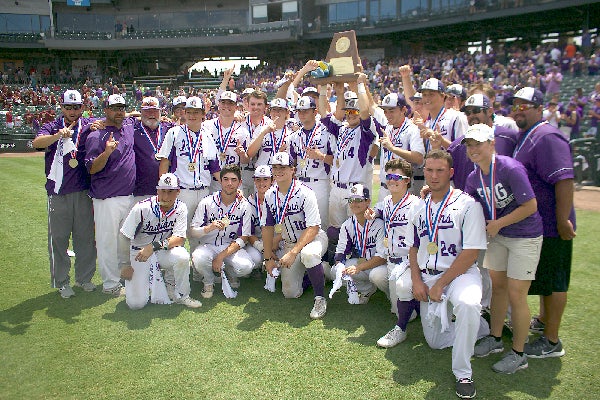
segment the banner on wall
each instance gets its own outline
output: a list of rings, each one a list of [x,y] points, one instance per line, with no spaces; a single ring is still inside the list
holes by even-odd
[[[90,5],[90,0],[67,0],[67,6],[80,6],[89,7]]]

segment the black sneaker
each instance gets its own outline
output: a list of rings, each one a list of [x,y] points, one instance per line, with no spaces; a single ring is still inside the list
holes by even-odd
[[[459,398],[466,399],[470,399],[476,397],[476,391],[473,380],[470,378],[461,378],[456,381],[456,394]]]
[[[530,329],[529,327],[530,332],[535,333],[543,334],[545,327],[545,323],[540,321],[537,316],[535,316],[531,319],[530,324]]]

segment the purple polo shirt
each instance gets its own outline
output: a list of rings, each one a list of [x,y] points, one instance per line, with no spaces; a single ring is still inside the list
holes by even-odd
[[[468,157],[466,150],[466,146],[461,144],[464,135],[462,135],[450,144],[447,150],[452,155],[453,161],[454,174],[453,179],[454,187],[463,190],[465,189],[466,181],[470,173],[475,169],[475,165]],[[516,144],[518,132],[499,126],[494,125],[495,145],[496,154],[503,155],[512,156]]]
[[[556,214],[555,184],[562,180],[574,178],[573,163],[569,145],[566,139],[558,129],[547,123],[534,126],[533,132],[520,132],[517,146],[514,153],[514,158],[522,163],[526,169],[533,189],[537,199],[538,209],[543,221],[544,237],[558,237]],[[569,218],[575,229],[575,211],[572,207]]]
[[[90,185],[90,176],[84,165],[86,132],[90,132],[84,128],[95,119],[85,118],[80,118],[78,123],[74,127],[74,131],[72,139],[77,146],[76,159],[78,162],[77,168],[71,168],[68,163],[73,156],[69,153],[63,156],[63,180],[58,195],[64,195],[89,189]],[[53,135],[64,127],[62,116],[53,121],[45,124],[39,130],[36,136]],[[46,150],[45,155],[45,176],[48,176],[58,147],[58,141],[49,146]],[[48,195],[57,195],[54,192],[55,182],[47,178],[45,187]]]
[[[135,185],[133,192],[133,196],[140,196],[155,195],[157,192],[156,187],[159,177],[159,161],[155,156],[167,132],[173,125],[171,122],[161,122],[158,128],[153,130],[142,125],[141,121],[135,119],[134,126],[134,147],[136,171]]]
[[[135,159],[133,146],[134,138],[134,127],[130,120],[126,119],[120,129],[112,126],[107,127],[104,129],[90,132],[86,139],[85,146],[86,151],[85,160],[85,165],[88,171],[91,169],[92,163],[105,149],[106,142],[112,133],[115,140],[119,142],[118,146],[110,156],[104,168],[95,174],[91,175],[91,184],[89,193],[90,197],[98,199],[104,199],[112,197],[133,195],[136,174],[135,165]]]
[[[521,205],[535,197],[525,167],[519,162],[507,156],[497,155],[495,165],[495,176],[494,191],[496,203],[496,220],[509,214]],[[519,222],[502,228],[499,232],[502,236],[513,238],[531,238],[541,236],[543,232],[541,216],[536,212]],[[480,174],[480,169],[477,165],[475,170],[468,175],[465,191],[481,203],[487,221],[491,218],[490,211],[484,197]],[[489,190],[489,175],[482,174],[485,187]]]

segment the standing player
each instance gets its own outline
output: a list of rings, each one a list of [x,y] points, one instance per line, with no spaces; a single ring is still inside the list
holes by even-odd
[[[541,254],[535,278],[528,293],[542,295],[540,320],[544,323],[543,334],[538,340],[525,345],[525,353],[530,357],[536,358],[557,357],[564,355],[564,350],[558,334],[561,321],[567,301],[567,293],[570,279],[573,239],[575,235],[575,212],[573,206],[573,183],[574,175],[572,159],[568,142],[559,130],[542,121],[543,95],[539,90],[529,87],[525,87],[518,91],[511,100],[512,104],[512,115],[520,130],[517,147],[514,152],[514,158],[525,166],[538,202],[538,211],[542,217],[544,234]]]
[[[265,268],[270,275],[276,266],[281,269],[282,293],[287,298],[299,298],[303,292],[302,281],[306,272],[314,290],[315,298],[314,305],[309,316],[314,319],[322,318],[326,314],[327,303],[324,297],[324,272],[321,259],[327,248],[327,238],[325,232],[320,229],[320,219],[315,192],[294,178],[294,167],[293,162],[288,153],[277,153],[271,160],[275,185],[265,193],[266,213],[261,221],[264,249]],[[275,234],[281,234],[285,243],[282,250],[274,252],[274,238]]]
[[[512,351],[508,352],[503,359],[493,365],[493,371],[510,374],[528,367],[527,357],[522,351],[528,332],[530,317],[527,294],[531,282],[534,278],[542,242],[542,223],[538,213],[536,200],[524,167],[512,158],[494,154],[494,129],[486,124],[476,124],[468,128],[464,141],[470,159],[478,166],[468,177],[465,191],[470,194],[481,203],[485,210],[489,243],[482,266],[488,269],[492,280],[491,317],[491,334],[480,341],[475,347],[474,354],[479,357],[503,351],[502,331],[506,314],[510,302],[513,338]]]
[[[187,209],[184,203],[177,199],[179,192],[178,179],[174,174],[168,173],[161,176],[157,186],[157,195],[136,203],[125,220],[120,230],[121,234],[131,241],[130,264],[121,270],[121,275],[126,281],[126,303],[132,309],[142,309],[150,301],[154,303],[166,303],[169,299],[164,296],[164,282],[161,278],[161,269],[174,276],[175,287],[169,286],[166,291],[171,300],[191,308],[199,308],[202,304],[198,301],[190,298],[189,267],[189,254],[184,246],[187,226]]]
[[[133,147],[134,137],[134,128],[131,122],[124,123],[126,104],[124,98],[117,94],[109,95],[104,109],[106,117],[103,128],[89,133],[85,143],[85,165],[91,175],[91,185],[89,194],[93,201],[98,264],[103,281],[103,293],[119,296],[123,294],[120,279],[120,268],[129,263],[129,245],[119,232],[122,222],[127,216],[133,204],[133,192],[136,174],[135,167],[135,159]]]
[[[82,127],[91,121],[80,117],[83,111],[81,94],[74,90],[68,90],[63,93],[61,105],[62,116],[42,126],[33,142],[33,148],[46,149],[45,160],[46,187],[48,198],[48,246],[52,287],[58,288],[62,298],[69,298],[75,294],[70,285],[69,275],[71,264],[67,251],[70,237],[76,254],[75,269],[75,285],[80,286],[86,291],[93,291],[96,287],[91,281],[96,269],[96,254],[92,202],[88,195],[89,183],[89,175],[84,165],[85,139],[82,134]]]
[[[453,172],[451,155],[443,150],[433,150],[426,155],[424,171],[427,183],[431,191],[426,200],[421,202],[416,209],[411,221],[414,226],[414,237],[407,238],[407,245],[411,246],[409,257],[413,294],[415,299],[421,302],[421,320],[425,337],[430,347],[440,349],[452,346],[452,369],[456,379],[456,395],[461,398],[472,398],[476,395],[470,359],[473,354],[475,343],[479,335],[482,288],[480,273],[476,263],[480,250],[486,249],[485,222],[481,205],[471,197],[460,190],[451,187],[450,182]],[[452,312],[456,317],[455,322],[451,322],[446,314],[449,301],[453,305]]]
[[[348,202],[353,215],[342,224],[334,258],[335,264],[331,269],[331,279],[335,280],[340,268],[344,273],[350,275],[356,284],[359,298],[359,305],[368,303],[370,296],[375,293],[378,288],[388,295],[388,287],[384,240],[384,224],[380,219],[366,220],[365,213],[370,204],[369,190],[361,184],[356,184],[349,191]]]
[[[248,114],[245,119],[245,127],[248,132],[248,137],[245,144],[246,148],[250,145],[254,138],[262,131],[263,127],[271,122],[271,119],[265,115],[268,100],[266,94],[259,90],[253,90],[243,99],[247,104]],[[256,157],[248,155],[248,163],[242,166],[242,185],[244,193],[249,194],[254,192],[253,177],[255,166],[261,164],[256,164]]]
[[[185,107],[187,100],[185,96],[176,96],[172,102],[172,115],[171,119],[175,125],[181,125],[185,124]]]
[[[292,134],[292,130],[288,125],[289,109],[286,99],[276,98],[270,102],[270,114],[271,120],[264,123],[259,130],[255,131],[247,151],[249,157],[253,158],[256,157],[255,165],[267,165],[274,154],[278,152],[290,152],[289,144]]]
[[[225,267],[232,288],[239,288],[239,278],[250,274],[255,265],[244,248],[251,233],[251,223],[252,211],[248,202],[245,198],[239,195],[238,190],[241,185],[241,172],[238,165],[225,165],[220,172],[220,177],[222,189],[204,198],[199,204],[192,221],[192,235],[200,239],[201,244],[193,251],[192,256],[194,267],[203,277],[204,286],[201,294],[205,298],[213,297],[215,276],[213,272],[220,273]]]

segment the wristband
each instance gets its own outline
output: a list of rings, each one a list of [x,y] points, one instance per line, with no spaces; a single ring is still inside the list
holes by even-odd
[[[153,244],[152,245],[153,251],[156,251],[161,249],[162,245],[160,242],[156,241],[155,241],[151,243]]]
[[[235,243],[237,243],[240,248],[244,248],[246,244],[244,240],[241,238],[237,238],[236,240],[235,238]]]
[[[361,83],[358,84],[358,86],[357,90],[358,94],[366,94],[366,91],[365,84],[361,82]]]

